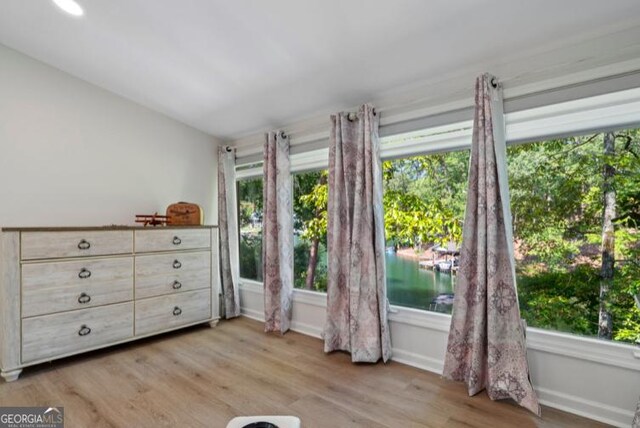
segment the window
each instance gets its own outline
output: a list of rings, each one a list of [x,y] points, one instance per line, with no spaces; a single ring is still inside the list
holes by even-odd
[[[517,282],[522,314],[530,326],[633,343],[640,339],[640,128],[515,145],[506,149],[513,218]],[[389,160],[383,163],[385,226],[387,238],[387,295],[393,305],[450,313],[455,290],[458,253],[465,207],[469,151],[463,150]]]
[[[327,170],[293,174],[293,209],[294,231],[294,288],[326,292],[327,274],[326,234],[327,228]],[[240,235],[240,277],[262,282],[262,219],[263,185],[262,178],[240,178],[237,182],[239,227]]]
[[[239,226],[239,243],[240,277],[258,281],[262,281],[262,215],[263,193],[263,183],[262,178],[255,178],[251,179],[242,179],[237,181],[238,208]]]
[[[640,117],[640,92],[633,90],[506,114],[506,130],[509,141],[533,141],[536,135],[577,135],[569,138],[555,139],[542,137],[536,142],[508,146],[507,162],[513,219],[517,282],[521,311],[530,326],[627,342],[640,342],[640,128],[582,135],[594,126],[613,127]],[[382,138],[384,203],[386,238],[387,294],[390,304],[450,314],[452,308],[466,198],[471,120]],[[295,288],[326,292],[327,270],[326,238],[327,218],[327,170],[299,171],[326,168],[327,149],[293,154],[294,270]],[[261,245],[262,181],[254,178],[258,168],[256,164],[238,174],[241,277],[261,281]]]
[[[455,275],[458,265],[458,254],[465,208],[468,170],[469,150],[416,156],[383,162],[383,177],[385,224],[387,243],[386,258],[387,294],[391,304],[446,313],[451,313],[455,283]]]
[[[294,248],[294,288],[325,292],[327,283],[327,204],[328,200],[327,185],[327,170],[293,174]]]
[[[630,342],[640,340],[640,303],[638,294],[640,290],[640,129],[620,131],[529,143],[508,148],[508,163],[519,295],[522,314],[530,326]]]

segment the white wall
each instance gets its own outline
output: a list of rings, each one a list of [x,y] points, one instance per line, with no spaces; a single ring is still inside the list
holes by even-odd
[[[640,349],[625,345],[531,328],[527,328],[528,357],[532,381],[542,404],[557,408],[620,427],[629,427],[640,392]],[[392,307],[390,324],[393,352],[392,360],[441,374],[443,366],[451,316],[406,308]],[[294,289],[292,330],[316,337],[321,335],[326,315],[326,294]],[[244,280],[241,286],[241,309],[244,316],[264,321],[264,301],[262,284]]]
[[[163,213],[170,202],[185,201],[198,203],[205,210],[205,222],[212,225],[217,222],[215,194],[216,190],[217,142],[214,138],[176,121],[5,47],[0,44],[0,227],[132,224],[136,214]]]

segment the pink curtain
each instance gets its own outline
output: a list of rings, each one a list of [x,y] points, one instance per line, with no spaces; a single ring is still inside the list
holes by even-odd
[[[640,402],[639,400],[638,404],[633,421],[632,422],[632,428],[640,428]]]
[[[325,351],[343,350],[351,353],[353,362],[376,362],[381,358],[386,362],[391,356],[391,349],[387,310],[384,257],[385,242],[382,206],[382,179],[378,130],[378,119],[372,106],[363,105],[356,114],[341,113],[331,116],[332,124],[329,155],[328,250],[327,318],[324,331]]]
[[[263,185],[263,241],[262,245],[263,267],[265,326],[265,332],[276,331],[283,334],[290,328],[292,304],[293,282],[293,232],[292,209],[292,181],[290,171],[289,148],[289,138],[282,132],[269,132],[266,137],[264,148]]]
[[[220,238],[219,242],[221,287],[224,299],[224,317],[227,319],[240,316],[239,292],[238,288],[239,280],[239,267],[237,209],[237,201],[235,184],[235,150],[230,147],[220,147],[218,153],[218,218]]]
[[[510,398],[539,416],[540,407],[529,378],[524,329],[520,316],[515,280],[515,268],[506,166],[506,150],[501,89],[492,76],[484,74],[476,80],[475,111],[469,177],[469,182],[458,278],[456,286],[452,320],[445,359],[443,377],[466,383],[470,396],[486,389],[491,400]]]

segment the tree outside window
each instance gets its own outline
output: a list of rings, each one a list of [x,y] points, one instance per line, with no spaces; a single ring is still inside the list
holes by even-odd
[[[293,174],[294,198],[293,206],[294,222],[294,287],[302,289],[326,292],[327,283],[327,213],[328,193],[327,184],[328,174],[327,170]]]
[[[240,277],[258,281],[262,281],[262,240],[263,184],[262,178],[239,180],[237,184],[239,228],[239,243]]]
[[[508,148],[508,165],[513,216],[519,292],[523,316],[532,326],[595,336],[605,339],[633,342],[640,339],[640,303],[637,298],[640,285],[640,235],[638,227],[640,219],[640,129],[632,129],[526,144]]]

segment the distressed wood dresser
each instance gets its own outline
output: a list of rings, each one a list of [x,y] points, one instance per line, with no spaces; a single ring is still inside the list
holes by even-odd
[[[24,367],[200,323],[216,324],[219,318],[218,287],[217,229],[212,226],[147,228],[115,226],[91,228],[4,228],[1,233],[0,288],[0,375],[7,381],[16,380]]]

